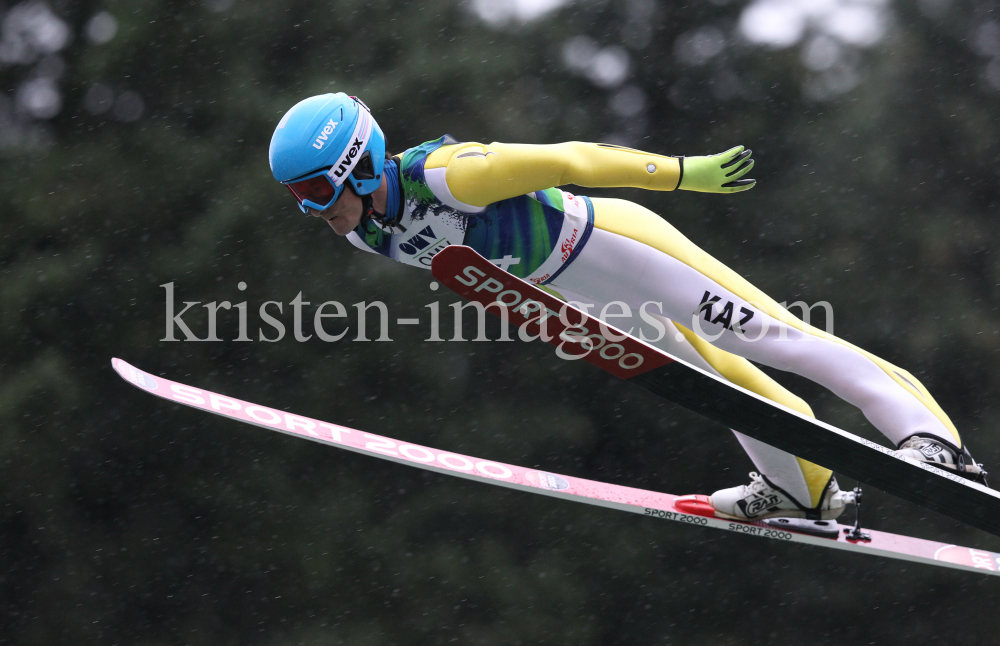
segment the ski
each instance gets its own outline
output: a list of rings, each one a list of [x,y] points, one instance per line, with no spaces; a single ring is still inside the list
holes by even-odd
[[[479,303],[518,328],[521,338],[542,338],[557,347],[557,355],[566,360],[584,360],[647,391],[758,440],[995,535],[1000,536],[1000,494],[990,488],[904,456],[895,451],[799,413],[710,374],[570,306],[541,289],[500,269],[469,247],[453,245],[436,254],[431,265],[435,278],[464,298]]]
[[[114,358],[111,365],[123,379],[137,387],[166,400],[256,426],[362,454],[439,473],[509,488],[685,524],[713,528],[786,542],[820,546],[992,575],[1000,575],[1000,554],[867,529],[863,539],[852,538],[853,529],[830,521],[802,521],[782,519],[751,523],[718,519],[687,497],[604,483],[496,462],[410,443],[278,410],[176,382],[141,371],[121,359]]]

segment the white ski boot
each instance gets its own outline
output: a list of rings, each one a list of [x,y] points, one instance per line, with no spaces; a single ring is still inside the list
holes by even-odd
[[[837,518],[844,511],[845,505],[855,503],[855,493],[841,491],[835,478],[831,477],[818,506],[810,509],[801,505],[782,490],[774,486],[763,476],[755,472],[750,472],[751,483],[717,491],[708,498],[717,516],[737,520],[758,520],[777,517],[792,518],[804,518],[814,520],[829,520]]]
[[[989,486],[986,479],[987,473],[980,464],[975,462],[966,447],[959,450],[939,439],[932,437],[914,435],[901,442],[897,449],[900,454],[948,471],[952,471],[965,478]]]

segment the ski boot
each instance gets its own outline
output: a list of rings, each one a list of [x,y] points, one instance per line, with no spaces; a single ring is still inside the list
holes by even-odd
[[[898,452],[903,455],[948,471],[954,472],[960,476],[987,486],[987,473],[981,464],[975,462],[968,450],[965,446],[960,450],[936,437],[928,436],[914,435],[902,441],[897,448]]]
[[[778,517],[783,518],[798,518],[814,520],[829,520],[837,518],[844,511],[846,504],[854,504],[855,493],[841,491],[835,478],[830,478],[819,504],[814,508],[808,508],[801,505],[785,492],[768,481],[766,477],[754,472],[750,472],[751,481],[749,485],[743,485],[717,491],[708,497],[698,496],[702,501],[710,503],[716,517],[745,521],[752,521]],[[682,499],[691,497],[684,497],[678,500],[678,509],[683,506]]]

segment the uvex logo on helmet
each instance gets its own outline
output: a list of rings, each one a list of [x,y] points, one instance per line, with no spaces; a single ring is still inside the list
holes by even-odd
[[[337,125],[332,118],[323,129],[320,134],[312,145],[315,149],[322,149],[328,139],[329,136],[333,131]]]
[[[364,141],[358,138],[356,138],[350,148],[345,153],[334,172],[334,175],[339,178],[343,176],[350,168],[351,162],[358,154],[364,146]]]

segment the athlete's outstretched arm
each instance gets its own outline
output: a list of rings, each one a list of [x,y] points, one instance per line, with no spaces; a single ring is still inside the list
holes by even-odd
[[[467,204],[481,206],[541,189],[570,184],[588,187],[631,187],[665,191],[676,189],[724,193],[746,190],[754,186],[755,180],[741,178],[754,166],[749,151],[740,146],[719,155],[681,158],[659,155],[613,145],[576,142],[542,145],[492,143],[488,145],[472,142],[441,147],[426,158],[425,169],[445,167],[448,186],[455,198]]]

